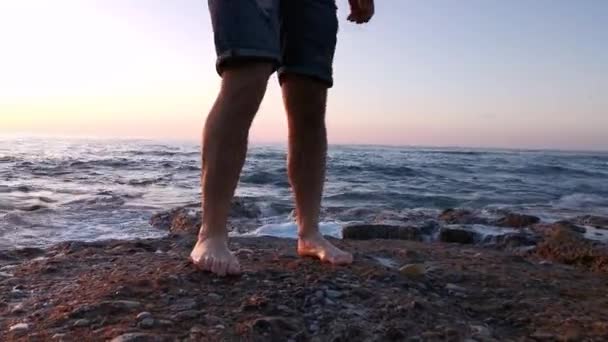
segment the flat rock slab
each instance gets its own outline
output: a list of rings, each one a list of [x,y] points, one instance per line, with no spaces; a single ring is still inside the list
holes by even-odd
[[[220,278],[196,270],[186,259],[194,241],[191,237],[173,236],[168,238],[134,241],[109,241],[101,243],[80,243],[67,254],[65,244],[46,250],[43,259],[14,253],[13,277],[0,280],[0,329],[0,341],[50,341],[54,339],[93,341],[193,341],[240,340],[261,341],[284,340],[305,341],[401,341],[410,338],[421,340],[527,340],[543,338],[549,340],[602,340],[608,333],[608,275],[536,258],[536,253],[525,257],[513,255],[506,251],[467,245],[394,240],[332,240],[342,248],[354,252],[355,264],[344,267],[335,267],[295,255],[295,240],[272,238],[239,238],[231,240],[231,248],[238,252],[245,273],[239,277]],[[378,262],[378,258],[389,261],[397,267],[388,267]],[[11,311],[19,303],[24,310]]]

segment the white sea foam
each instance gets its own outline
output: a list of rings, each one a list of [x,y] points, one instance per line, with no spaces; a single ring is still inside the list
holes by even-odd
[[[297,225],[294,223],[288,222],[290,223],[268,224],[264,225],[252,231],[242,234],[235,233],[230,236],[249,237],[270,236],[284,238],[297,238]],[[342,238],[342,224],[338,222],[321,222],[319,227],[322,234],[338,238]]]

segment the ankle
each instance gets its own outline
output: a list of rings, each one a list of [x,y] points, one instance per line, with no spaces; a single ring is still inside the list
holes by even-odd
[[[298,240],[307,240],[316,239],[322,237],[322,234],[317,230],[308,230],[306,231],[302,231],[298,232]]]
[[[227,234],[224,232],[214,232],[204,228],[201,228],[198,235],[198,242],[211,241],[222,241],[227,242],[228,238]]]

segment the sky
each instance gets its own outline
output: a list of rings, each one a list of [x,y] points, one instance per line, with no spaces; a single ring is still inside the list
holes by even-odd
[[[347,22],[348,0],[337,0],[340,29],[334,67],[335,86],[330,90],[327,119],[330,143],[608,150],[608,0],[464,0],[376,0],[376,15],[369,24],[358,26]],[[0,0],[0,134],[157,138],[161,139],[198,140],[204,120],[218,90],[220,79],[215,71],[215,49],[206,0]],[[283,142],[287,137],[279,85],[274,75],[250,135],[252,142]]]

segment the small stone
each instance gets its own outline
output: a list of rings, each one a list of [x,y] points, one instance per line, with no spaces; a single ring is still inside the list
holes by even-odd
[[[440,241],[445,242],[451,243],[472,244],[481,239],[481,234],[457,225],[456,226],[452,225],[453,226],[447,226],[441,229],[439,237]]]
[[[420,264],[406,264],[399,269],[400,273],[408,277],[416,278],[425,275],[426,271],[426,269],[424,265]]]
[[[149,312],[140,312],[136,317],[137,321],[140,321],[147,318],[151,318],[153,317],[151,313]]]
[[[316,323],[314,323],[310,325],[309,330],[312,332],[316,332],[320,329],[318,324]]]
[[[174,325],[174,322],[170,320],[161,319],[156,321],[157,324],[162,327],[170,327]]]
[[[111,340],[111,342],[148,342],[161,341],[162,339],[156,335],[144,333],[127,333],[116,337]]]
[[[177,313],[171,317],[172,320],[177,322],[194,319],[199,317],[204,314],[203,313],[203,312],[196,310],[185,310],[187,311],[182,311]]]
[[[277,308],[277,310],[285,312],[290,312],[292,311],[288,306],[284,305],[278,305]]]
[[[214,302],[218,302],[222,300],[222,296],[218,294],[214,293],[209,293],[207,296],[208,298]]]
[[[29,324],[25,323],[17,323],[19,324],[12,325],[9,329],[9,331],[14,333],[17,335],[21,335],[27,333],[28,330],[30,329]]]
[[[79,319],[75,321],[73,325],[75,327],[86,327],[90,325],[91,324],[90,320],[86,319]]]
[[[53,341],[54,340],[63,340],[66,336],[66,334],[64,333],[57,333],[52,336]]]
[[[329,298],[325,298],[324,300],[324,304],[327,305],[335,305],[336,303],[330,299]]]
[[[491,333],[489,329],[487,327],[479,325],[471,325],[470,328],[473,333],[474,336],[479,337],[491,337]]]
[[[323,291],[319,290],[318,289],[315,293],[316,298],[321,299],[324,297]]]
[[[155,320],[152,318],[150,317],[142,319],[138,324],[138,327],[145,329],[149,329],[153,328],[155,324]]]
[[[533,339],[542,341],[547,340],[552,340],[550,341],[557,340],[557,339],[555,335],[549,332],[537,330],[529,336]]]
[[[452,292],[456,294],[462,294],[467,292],[467,289],[463,287],[450,283],[448,283],[445,288],[449,291]]]
[[[25,311],[24,307],[22,303],[20,303],[16,305],[10,310],[11,314],[21,314],[25,312]]]
[[[330,298],[335,299],[342,297],[342,292],[334,290],[326,290],[325,293],[326,296]]]
[[[213,327],[219,330],[221,330],[225,329],[225,326],[221,324],[217,324],[219,325],[216,325]]]

